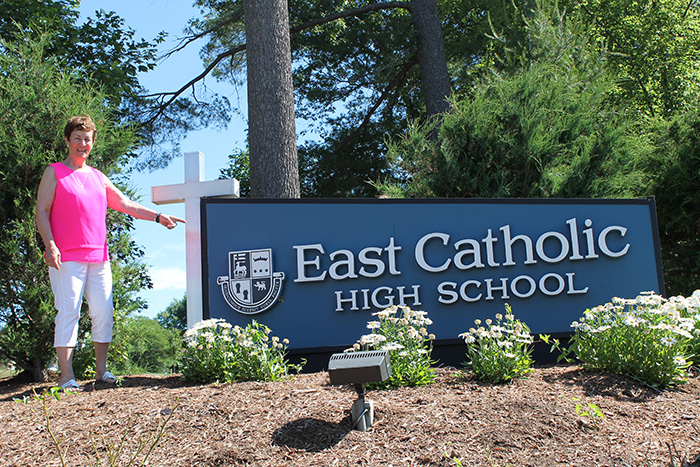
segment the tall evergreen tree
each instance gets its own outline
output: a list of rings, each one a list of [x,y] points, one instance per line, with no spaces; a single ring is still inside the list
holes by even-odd
[[[51,43],[49,35],[36,40],[26,36],[15,44],[0,41],[0,109],[6,122],[0,130],[0,265],[0,355],[29,373],[34,380],[41,380],[53,354],[52,344],[54,308],[48,277],[35,224],[36,193],[42,173],[47,165],[65,158],[65,143],[62,130],[69,115],[90,114],[98,125],[99,135],[90,163],[109,176],[118,176],[124,157],[133,147],[135,136],[128,127],[115,125],[110,107],[105,105],[108,96],[82,81],[74,68],[64,72],[65,66],[57,57],[46,57],[46,47]],[[140,259],[141,252],[129,237],[130,219],[116,213],[109,216],[109,241],[114,267],[115,286],[114,290],[117,319],[142,307],[144,303],[133,295],[151,282]]]
[[[247,48],[249,147],[251,196],[258,198],[296,198],[300,196],[296,140],[296,134],[288,12],[286,0],[244,0]]]
[[[605,53],[588,44],[586,34],[575,21],[568,24],[564,15],[550,17],[545,11],[527,21],[530,52],[537,59],[525,61],[520,69],[497,71],[476,85],[470,93],[455,99],[452,110],[446,114],[438,142],[429,142],[427,136],[432,130],[431,125],[415,126],[403,140],[391,147],[390,158],[404,178],[399,187],[404,195],[419,197],[593,197],[638,195],[642,186],[650,187],[650,180],[639,180],[647,176],[640,170],[645,154],[645,138],[633,121],[608,98],[616,88],[615,76],[607,69]]]
[[[604,44],[609,53],[609,66],[620,79],[620,85],[615,97],[637,111],[649,116],[668,118],[691,109],[700,90],[700,8],[698,2],[690,0],[656,0],[652,2],[631,2],[624,0],[584,0],[574,4],[582,13],[581,19],[592,27],[591,40]]]
[[[166,33],[162,32],[151,39],[137,39],[134,31],[115,12],[100,10],[81,22],[78,0],[3,0],[0,4],[0,38],[12,43],[21,39],[25,34],[36,35],[51,33],[53,38],[45,48],[45,56],[57,56],[68,67],[83,70],[81,76],[76,77],[79,83],[98,83],[120,121],[136,124],[142,157],[131,161],[135,168],[142,169],[162,167],[180,154],[179,142],[187,132],[210,126],[220,127],[228,123],[230,106],[226,98],[201,92],[194,95],[183,93],[174,96],[153,95],[140,84],[138,75],[154,69],[158,60],[157,46],[165,40]],[[166,99],[171,103],[164,108],[161,104]]]
[[[304,195],[329,196],[361,196],[375,193],[367,181],[385,173],[383,159],[384,137],[404,131],[407,115],[430,117],[445,111],[451,86],[442,38],[441,20],[436,0],[377,2],[364,1],[344,2],[316,0],[289,2],[295,87],[297,98],[297,114],[318,127],[326,125],[323,143],[310,143],[300,150],[302,184]],[[243,11],[244,1],[224,2],[198,0],[195,4],[211,14],[191,23],[191,40],[207,38],[208,42],[203,51],[208,68],[198,78],[210,73],[221,79],[228,79],[239,84],[243,81],[241,72],[247,65],[241,54],[248,47],[244,33],[247,11]],[[344,106],[347,111],[337,116],[335,109]],[[251,147],[251,164],[256,163]],[[248,86],[259,86],[248,79]],[[255,129],[250,121],[251,135]]]
[[[700,256],[700,217],[697,139],[699,133],[697,107],[692,96],[685,96],[672,118],[640,111],[647,101],[640,85],[635,92],[619,74],[618,57],[596,40],[596,28],[586,20],[588,13],[584,11],[563,12],[550,6],[522,16],[508,31],[515,39],[498,30],[492,36],[499,47],[494,48],[491,71],[469,91],[456,96],[440,130],[440,142],[431,141],[428,137],[433,127],[416,123],[406,135],[391,146],[389,154],[394,172],[400,175],[400,182],[379,185],[389,196],[430,197],[633,197],[656,196],[667,294],[689,294],[698,287]],[[636,95],[638,99],[619,99],[622,94]],[[688,47],[688,54],[694,55],[700,48]],[[685,57],[687,66],[699,62]],[[658,103],[662,101],[662,93],[656,93]]]

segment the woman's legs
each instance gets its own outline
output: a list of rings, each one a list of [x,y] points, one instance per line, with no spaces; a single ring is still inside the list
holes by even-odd
[[[77,341],[80,311],[87,269],[85,263],[71,262],[64,262],[59,270],[49,267],[49,275],[54,295],[54,304],[56,309],[54,345],[58,358],[61,375],[59,379],[59,386],[75,378],[72,363],[74,351]]]
[[[106,365],[110,343],[112,339],[113,323],[113,307],[111,266],[109,262],[102,263],[90,263],[88,267],[88,273],[85,288],[85,297],[88,303],[92,330],[92,336],[96,360],[96,379],[100,381],[107,370]]]
[[[74,347],[57,347],[55,348],[59,364],[60,373],[60,377],[58,383],[59,387],[72,379],[75,379],[72,363],[74,351]]]
[[[88,303],[92,326],[92,336],[95,349],[97,378],[101,379],[106,370],[106,363],[109,347],[112,337],[113,320],[112,281],[110,262],[98,263],[64,262],[59,270],[49,267],[49,273],[57,311],[54,342],[61,372],[59,384],[63,384],[71,379],[75,378],[72,363],[78,333],[81,303],[84,294]]]
[[[110,342],[102,343],[94,342],[95,355],[96,359],[96,378],[99,382],[107,370],[106,364],[107,362],[108,353]]]

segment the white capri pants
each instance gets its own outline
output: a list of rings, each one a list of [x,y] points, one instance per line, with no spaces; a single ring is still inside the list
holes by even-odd
[[[54,304],[57,311],[55,322],[55,330],[54,347],[75,347],[77,343],[81,305],[83,294],[87,300],[91,322],[93,343],[108,343],[112,341],[113,319],[112,275],[109,261],[96,263],[70,261],[61,263],[60,270],[49,266],[49,275],[55,300]]]

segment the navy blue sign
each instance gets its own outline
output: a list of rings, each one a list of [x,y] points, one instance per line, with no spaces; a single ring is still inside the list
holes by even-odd
[[[579,318],[584,310],[619,297],[633,298],[642,291],[664,292],[653,199],[613,200],[288,200],[204,199],[202,203],[204,318],[222,318],[233,324],[245,325],[254,320],[268,325],[277,336],[289,338],[291,350],[351,346],[364,333],[373,313],[395,304],[426,311],[434,323],[429,329],[439,340],[455,339],[472,326],[475,318],[491,318],[509,303],[516,317],[527,324],[534,333],[569,333],[571,322]]]

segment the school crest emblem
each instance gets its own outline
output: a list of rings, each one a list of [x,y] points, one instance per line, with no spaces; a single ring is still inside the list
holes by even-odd
[[[270,308],[278,301],[282,288],[282,283],[285,277],[283,272],[273,272],[272,249],[260,249],[229,252],[229,275],[217,277],[217,284],[220,285],[223,296],[227,304],[234,310],[243,314],[257,314]]]

